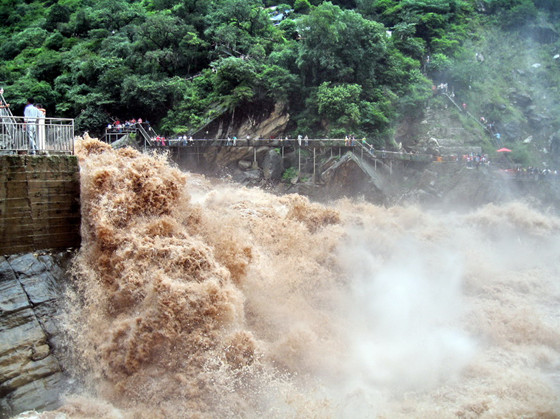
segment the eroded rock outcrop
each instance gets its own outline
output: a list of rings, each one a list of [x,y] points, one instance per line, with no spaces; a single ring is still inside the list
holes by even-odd
[[[65,275],[61,267],[68,258],[67,252],[54,255],[43,255],[27,254],[0,258],[0,418],[6,418],[27,410],[38,410],[57,408],[59,396],[66,384],[66,379],[55,350],[60,346],[60,334],[55,320]]]

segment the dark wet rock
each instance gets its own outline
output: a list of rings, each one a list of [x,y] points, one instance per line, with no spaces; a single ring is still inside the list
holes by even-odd
[[[60,288],[58,287],[55,279],[50,272],[45,271],[38,275],[20,278],[20,282],[28,296],[30,301],[34,304],[38,304],[56,299],[60,292]]]
[[[269,149],[264,158],[262,166],[264,178],[268,180],[277,180],[281,179],[284,170],[282,162],[282,158],[278,152],[273,149]]]
[[[65,275],[60,261],[69,258],[50,255],[25,254],[0,259],[0,418],[7,418],[30,409],[45,410],[56,408],[59,404],[59,396],[62,392],[66,382],[60,363],[54,354],[60,346],[60,334],[56,321],[59,300]]]
[[[247,170],[251,168],[252,166],[252,162],[248,160],[240,160],[238,163],[239,168],[242,170]]]
[[[47,410],[54,409],[60,406],[59,397],[60,393],[60,389],[66,387],[66,377],[60,372],[56,372],[22,386],[7,396],[6,403],[13,415],[29,410]]]
[[[57,337],[60,333],[58,325],[59,324],[56,317],[58,313],[58,302],[53,300],[54,301],[49,301],[39,305],[34,309],[35,314],[41,326],[46,333],[50,340]]]
[[[15,280],[16,278],[15,271],[14,273],[13,269],[8,262],[4,257],[0,257],[0,282],[5,280],[9,281],[11,280]]]
[[[332,164],[325,164],[328,168],[321,173],[321,178],[330,194],[341,197],[345,196],[365,194],[366,193],[382,203],[385,199],[383,191],[386,185],[381,172],[385,171],[384,164],[380,162],[377,170],[369,163],[358,158],[352,153],[348,152],[339,159],[332,159]]]
[[[249,170],[241,172],[238,172],[233,175],[233,180],[244,185],[251,186],[255,186],[259,184],[263,177],[261,170],[255,169],[257,170]]]
[[[20,255],[10,256],[8,260],[13,270],[18,277],[30,277],[39,275],[47,270],[46,266],[33,254],[26,254]]]
[[[235,147],[209,147],[204,150],[204,158],[208,166],[211,167],[215,166],[221,168],[231,166],[242,160],[247,160],[252,161],[253,155],[253,149],[251,148],[237,146]]]
[[[5,280],[0,282],[0,314],[2,315],[23,309],[29,307],[30,303],[24,290],[19,281],[15,278],[11,280]]]
[[[66,277],[65,270],[64,272],[63,266],[65,266],[69,258],[68,252],[60,252],[55,255],[45,254],[47,255],[40,255],[36,258],[43,263],[47,269],[57,281],[63,281]]]

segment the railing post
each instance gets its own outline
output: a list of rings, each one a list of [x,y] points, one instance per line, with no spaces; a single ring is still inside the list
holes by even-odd
[[[71,120],[71,124],[72,144],[72,154],[75,154],[75,145],[74,136],[75,130],[74,123],[74,119]]]
[[[257,151],[255,146],[253,146],[253,153],[254,157],[252,167],[254,169],[258,169],[257,156]]]
[[[313,183],[316,183],[316,149],[317,148],[313,147]]]

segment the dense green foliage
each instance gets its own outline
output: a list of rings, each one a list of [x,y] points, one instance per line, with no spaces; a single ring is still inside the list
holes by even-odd
[[[504,93],[513,81],[504,76],[504,66],[491,60],[517,60],[513,57],[497,57],[495,45],[505,38],[497,31],[506,31],[514,48],[527,47],[526,42],[539,42],[547,56],[537,57],[548,69],[558,63],[551,58],[560,46],[557,37],[558,0],[341,0],[329,2],[316,0],[118,0],[3,0],[0,4],[0,19],[5,23],[0,30],[0,81],[15,112],[21,114],[26,97],[33,96],[53,115],[76,118],[78,128],[99,132],[112,118],[127,119],[142,117],[156,125],[164,133],[194,132],[222,113],[235,114],[236,109],[280,102],[286,103],[292,118],[290,133],[305,132],[311,135],[337,136],[347,133],[370,138],[381,144],[391,139],[397,121],[421,115],[433,83],[447,82],[479,111],[499,122],[521,118]],[[557,91],[559,78],[548,81],[549,102]],[[279,11],[288,15],[279,24],[271,19]],[[479,51],[487,57],[484,67],[474,57]],[[536,68],[532,77],[540,82]],[[510,78],[517,77],[508,67]]]

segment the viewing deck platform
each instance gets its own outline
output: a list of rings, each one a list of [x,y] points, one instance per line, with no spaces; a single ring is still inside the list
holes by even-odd
[[[35,122],[31,123],[25,121],[24,117],[20,117],[9,115],[0,115],[0,155],[19,154],[74,154],[74,120],[69,118],[37,118]],[[35,148],[31,145],[35,142]]]

